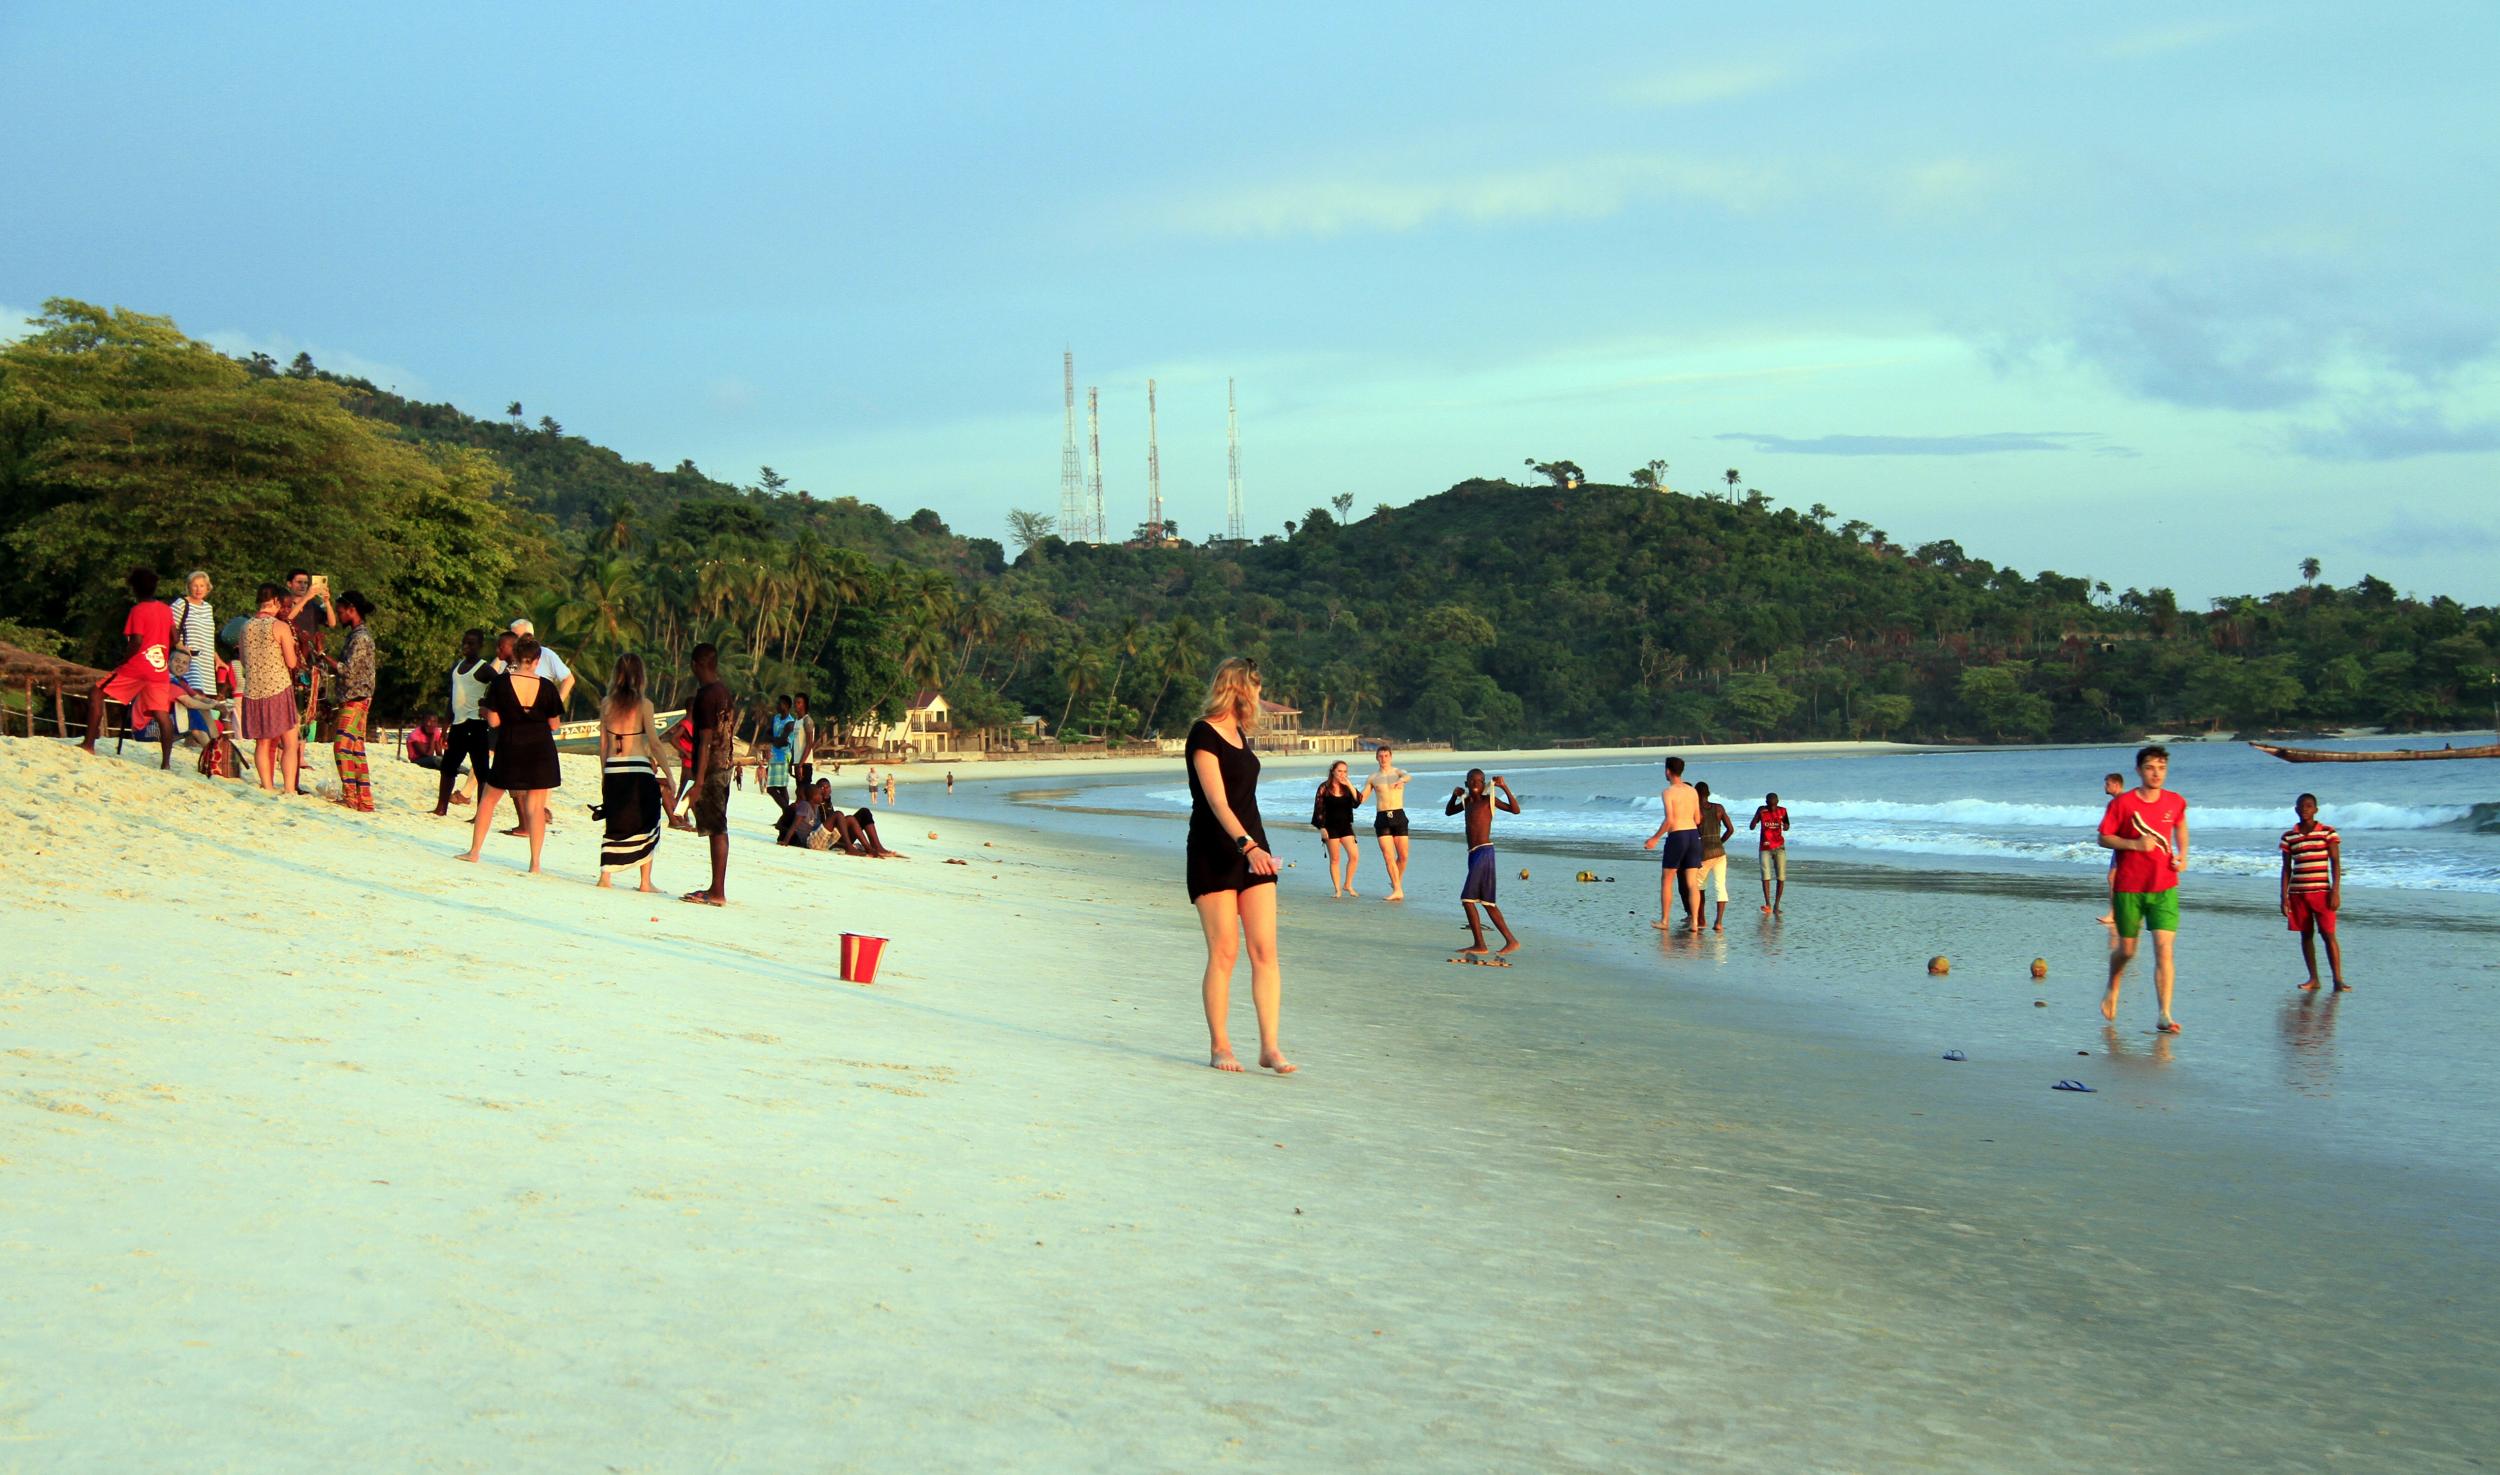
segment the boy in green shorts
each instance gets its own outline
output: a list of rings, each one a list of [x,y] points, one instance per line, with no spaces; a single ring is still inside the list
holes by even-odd
[[[2115,936],[2101,1013],[2114,1022],[2124,971],[2137,952],[2141,933],[2149,928],[2153,934],[2160,1033],[2180,1033],[2171,1011],[2175,978],[2174,948],[2179,919],[2178,882],[2188,858],[2189,834],[2183,797],[2164,788],[2169,756],[2165,748],[2151,745],[2138,751],[2136,762],[2140,785],[2111,799],[2098,829],[2098,844],[2117,854],[2111,892]]]

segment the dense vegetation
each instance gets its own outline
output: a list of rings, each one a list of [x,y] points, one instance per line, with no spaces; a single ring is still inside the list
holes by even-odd
[[[2155,728],[2475,725],[2500,689],[2500,621],[2491,609],[2405,597],[2371,576],[2339,589],[2309,560],[2296,588],[2183,611],[2171,593],[1996,567],[1945,541],[1904,549],[1867,524],[1776,506],[1728,471],[1723,495],[1671,494],[1657,461],[1606,487],[1569,461],[1530,462],[1547,486],[1480,481],[1354,520],[1347,495],[1253,544],[1070,546],[1033,513],[1010,520],[1018,557],[923,510],[899,521],[868,503],[793,490],[767,467],[749,488],[626,461],[512,405],[500,421],[408,401],[312,365],[228,360],[155,318],[55,301],[33,335],[0,351],[0,622],[57,631],[92,659],[114,650],[123,567],[211,568],[233,610],[254,582],[301,563],[363,587],[382,604],[387,711],[429,704],[457,629],[528,612],[595,685],[627,649],[676,674],[695,641],[715,641],[732,684],[749,693],[807,689],[836,721],[891,720],[914,685],[938,685],[976,723],[1030,711],[1080,732],[1174,731],[1215,655],[1248,652],[1309,721],[1470,743],[1719,736],[2102,738]]]

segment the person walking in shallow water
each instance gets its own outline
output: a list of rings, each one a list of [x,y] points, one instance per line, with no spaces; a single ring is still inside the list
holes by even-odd
[[[1375,803],[1374,831],[1391,885],[1385,901],[1403,902],[1403,878],[1410,855],[1409,821],[1404,806],[1404,792],[1412,776],[1392,764],[1393,749],[1385,742],[1376,747],[1376,768],[1357,800],[1370,799]]]
[[[1189,730],[1184,754],[1192,805],[1185,850],[1185,888],[1201,920],[1207,951],[1202,993],[1209,1033],[1210,1066],[1235,1073],[1243,1069],[1228,1043],[1229,982],[1240,951],[1250,954],[1252,995],[1260,1037],[1259,1066],[1282,1075],[1296,1071],[1280,1046],[1281,976],[1276,945],[1278,863],[1268,848],[1255,794],[1260,765],[1250,743],[1258,721],[1260,684],[1256,661],[1234,656],[1217,666],[1199,719]]]
[[[1759,868],[1763,894],[1762,911],[1767,914],[1779,914],[1783,907],[1787,866],[1786,856],[1791,820],[1777,793],[1771,791],[1749,820],[1748,828],[1759,831]]]
[[[1653,927],[1663,931],[1672,929],[1672,896],[1683,894],[1689,931],[1700,928],[1698,872],[1704,858],[1700,832],[1701,806],[1697,792],[1684,780],[1685,762],[1679,755],[1663,760],[1669,783],[1662,792],[1663,816],[1661,824],[1644,843],[1643,849],[1658,848],[1663,840],[1661,879],[1661,913]]]
[[[2140,935],[2149,928],[2153,935],[2159,1032],[2172,1035],[2181,1031],[2171,1012],[2175,979],[2175,938],[2180,918],[2178,883],[2188,861],[2189,835],[2184,797],[2165,788],[2169,757],[2165,747],[2151,746],[2139,750],[2136,765],[2141,784],[2110,801],[2098,830],[2098,844],[2119,854],[2113,901],[2115,935],[2102,1011],[2104,1019],[2115,1021],[2124,971],[2137,953]]]

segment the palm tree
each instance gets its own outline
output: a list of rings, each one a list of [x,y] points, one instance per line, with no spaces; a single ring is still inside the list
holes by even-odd
[[[1109,686],[1107,703],[1116,703],[1118,690],[1127,662],[1135,657],[1145,637],[1145,625],[1135,616],[1126,616],[1116,625],[1109,640],[1109,648],[1118,659]]]
[[[2300,560],[2299,572],[2304,584],[2314,584],[2322,572],[2322,562],[2315,555]]]
[[[1155,700],[1148,710],[1145,722],[1148,731],[1155,731],[1154,720],[1174,678],[1203,669],[1209,657],[1209,634],[1194,617],[1181,613],[1165,627],[1159,670],[1162,679]]]
[[[1068,688],[1068,697],[1059,726],[1060,740],[1065,742],[1067,720],[1078,698],[1101,689],[1104,675],[1104,657],[1099,648],[1078,643],[1062,651],[1056,670],[1058,675]]]
[[[1731,497],[1741,480],[1741,472],[1735,468],[1729,468],[1723,473],[1723,478],[1729,490]]]

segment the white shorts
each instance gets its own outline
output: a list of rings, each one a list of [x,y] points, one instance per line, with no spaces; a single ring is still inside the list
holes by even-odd
[[[1698,869],[1695,885],[1698,893],[1703,887],[1715,888],[1715,899],[1721,903],[1727,902],[1727,857],[1723,854],[1705,860]]]

